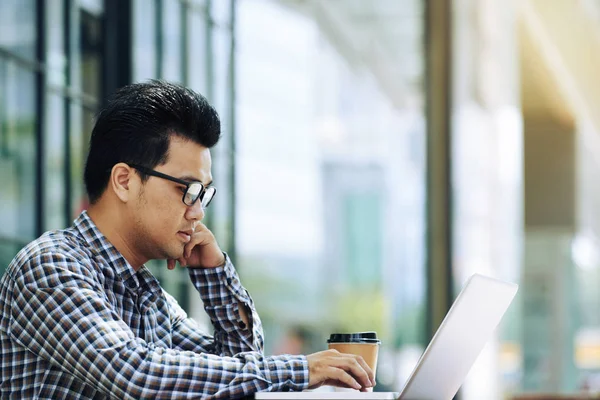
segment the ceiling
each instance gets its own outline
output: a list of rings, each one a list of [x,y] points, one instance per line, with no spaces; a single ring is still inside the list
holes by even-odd
[[[577,120],[581,119],[592,124],[597,132],[600,132],[600,81],[598,71],[600,64],[600,9],[597,0],[580,0],[576,2],[569,0],[554,0],[550,2],[543,0],[526,0],[521,3],[521,22],[527,32],[523,44],[522,57],[529,57],[524,62],[525,66],[523,80],[527,77],[541,81],[545,75],[551,77],[542,84],[538,84],[539,97],[546,93],[547,100],[537,99],[553,104],[552,108],[558,115],[563,108],[563,114],[567,112],[573,115]],[[527,40],[532,40],[530,49],[526,50]],[[546,72],[541,68],[543,64]]]
[[[367,69],[375,78],[383,91],[396,107],[401,108],[412,102],[421,100],[424,62],[423,48],[424,12],[423,0],[378,0],[374,1],[358,0],[279,0],[279,2],[296,9],[314,19],[321,31],[346,60],[354,67]]]
[[[560,120],[566,123],[571,122],[574,117],[573,112],[561,89],[557,78],[549,67],[534,36],[521,21],[519,25],[519,53],[520,69],[522,110],[525,115],[534,116],[552,115],[554,120]]]

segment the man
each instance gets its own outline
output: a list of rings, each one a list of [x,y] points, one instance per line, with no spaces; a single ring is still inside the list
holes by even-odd
[[[263,354],[263,331],[252,300],[241,284],[235,269],[202,221],[205,211],[216,191],[212,185],[210,148],[220,139],[219,116],[203,97],[178,85],[154,81],[149,83],[134,84],[121,89],[100,113],[93,129],[84,177],[90,205],[68,229],[46,233],[19,252],[0,281],[0,399],[54,399],[58,398],[99,399],[209,398],[230,399],[248,396],[257,391],[281,391],[300,390],[331,384],[365,390],[373,385],[373,374],[362,358],[329,350],[306,356],[285,355],[268,357]],[[144,264],[150,259],[166,259],[168,268],[173,269],[177,261],[187,268],[215,328],[213,337],[200,331],[197,325],[159,285]]]

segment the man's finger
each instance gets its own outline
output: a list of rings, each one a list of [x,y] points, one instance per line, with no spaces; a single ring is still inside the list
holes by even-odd
[[[356,360],[363,369],[363,370],[367,372],[367,375],[370,382],[371,386],[375,386],[375,378],[374,374],[372,370],[363,358],[359,356],[356,356]]]
[[[206,233],[201,231],[202,232],[195,232],[191,237],[189,242],[185,245],[184,250],[184,257],[188,259],[191,255],[192,251],[196,245],[203,244],[209,237]]]
[[[352,376],[342,369],[333,367],[327,367],[327,376],[344,385],[341,386],[353,388],[357,390],[361,389],[361,386]]]
[[[194,227],[194,231],[197,232],[201,232],[207,230],[209,230],[208,229],[205,224],[201,223],[203,222],[198,222],[196,226]]]
[[[340,368],[349,373],[358,381],[362,384],[363,387],[373,387],[371,377],[367,371],[371,370],[361,357],[355,356],[345,356],[343,357],[336,358],[336,367]]]

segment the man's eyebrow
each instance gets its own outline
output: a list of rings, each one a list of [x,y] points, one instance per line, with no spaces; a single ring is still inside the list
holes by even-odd
[[[192,176],[186,175],[187,176],[179,177],[179,179],[187,181],[191,183],[192,182],[200,182],[205,186],[211,186],[209,185],[213,184],[213,180],[207,183],[202,182],[201,180],[196,177]]]

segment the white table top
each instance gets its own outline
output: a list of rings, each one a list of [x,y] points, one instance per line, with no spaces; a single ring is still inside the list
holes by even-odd
[[[368,400],[395,400],[399,397],[399,393],[391,392],[338,392],[307,391],[303,392],[259,392],[255,394],[255,399],[306,399],[343,400]]]

